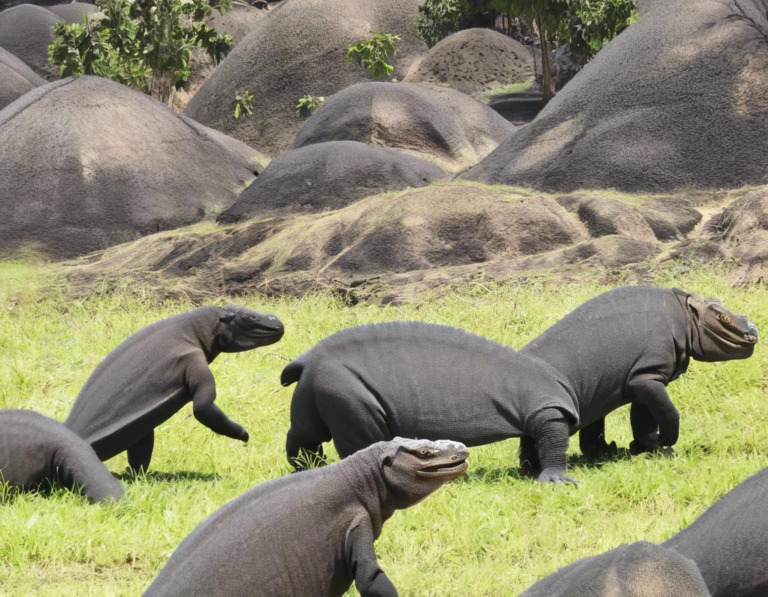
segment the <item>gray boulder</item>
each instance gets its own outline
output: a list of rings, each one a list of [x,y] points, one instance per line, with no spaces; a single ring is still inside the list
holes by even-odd
[[[53,25],[64,20],[46,8],[29,4],[23,4],[0,12],[0,46],[20,59],[39,75],[48,80],[54,80],[59,78],[58,67],[49,64],[47,49],[54,39]]]
[[[368,71],[346,58],[346,50],[351,44],[368,39],[372,30],[400,35],[393,76],[400,79],[407,73],[414,59],[426,50],[426,45],[415,36],[420,0],[288,0],[270,9],[268,15],[256,22],[252,30],[233,50],[191,100],[184,112],[193,119],[243,141],[270,156],[274,156],[290,148],[296,133],[304,122],[294,109],[303,95],[327,97],[353,84],[373,80]],[[253,94],[254,114],[244,121],[234,120],[235,96],[246,90]]]
[[[44,85],[47,82],[33,71],[22,61],[9,52],[0,47],[0,110],[29,91],[40,85]]]
[[[82,2],[69,2],[71,3],[52,5],[46,8],[69,23],[82,23],[83,16],[88,16],[89,20],[94,15],[100,14],[98,8],[93,4]]]
[[[219,216],[218,222],[227,223],[260,216],[277,211],[302,212],[336,210],[365,197],[412,187],[421,187],[447,178],[447,174],[436,166],[422,159],[393,150],[378,148],[351,141],[333,141],[290,151],[274,159],[252,185],[245,190],[231,207]]]
[[[489,107],[456,90],[412,83],[366,83],[353,86],[338,93],[327,100],[306,123],[296,136],[294,148],[331,141],[350,140],[405,151],[433,161],[448,171],[456,171],[477,163],[516,130],[514,126]]]
[[[469,95],[476,95],[491,89],[512,84],[533,81],[534,75],[534,60],[531,50],[519,42],[499,32],[489,29],[474,28],[457,32],[440,41],[417,63],[413,66],[404,80],[410,82],[433,84],[452,88]]]
[[[175,115],[169,108],[147,96],[116,83],[97,77],[70,78],[38,87],[0,112],[0,229],[0,253],[28,247],[54,257],[78,255],[162,230],[195,223],[207,214],[228,207],[264,166],[257,152],[233,140],[221,141],[221,135]]]
[[[764,0],[669,0],[653,3],[649,12],[610,43],[564,88],[530,125],[519,130],[464,176],[471,180],[570,192],[576,189],[614,188],[625,191],[664,192],[680,189],[719,189],[768,182],[768,13],[768,6]]]

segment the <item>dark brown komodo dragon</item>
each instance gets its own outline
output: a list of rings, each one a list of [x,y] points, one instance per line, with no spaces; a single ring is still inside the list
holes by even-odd
[[[590,300],[540,336],[520,352],[459,329],[413,322],[400,322],[359,326],[333,334],[287,365],[280,378],[284,386],[298,382],[291,404],[291,425],[286,444],[288,460],[299,469],[303,459],[322,453],[322,443],[332,440],[342,458],[377,441],[399,436],[432,439],[445,437],[474,446],[521,436],[521,463],[539,471],[540,482],[573,481],[566,476],[566,453],[569,435],[584,427],[594,441],[581,443],[594,456],[603,449],[602,418],[611,411],[632,401],[636,446],[648,449],[676,443],[679,419],[664,386],[685,371],[690,358],[712,361],[746,358],[753,352],[757,331],[747,318],[730,313],[720,304],[680,290],[646,287],[630,287],[611,291]],[[655,436],[656,420],[661,427],[661,436]]]
[[[191,401],[195,418],[217,434],[247,442],[249,438],[248,432],[240,425],[229,419],[215,403],[216,385],[209,364],[221,353],[232,353],[250,350],[278,342],[284,333],[283,324],[273,315],[261,314],[239,306],[230,305],[225,307],[203,307],[161,320],[135,333],[114,349],[94,371],[79,394],[65,425],[90,443],[101,460],[107,460],[126,450],[130,467],[135,471],[148,470],[154,445],[154,430]]]
[[[209,597],[213,595],[275,597],[342,597],[354,580],[361,597],[396,597],[398,592],[378,563],[373,543],[381,535],[383,524],[398,510],[412,506],[424,499],[445,483],[461,476],[466,470],[468,453],[463,445],[448,441],[430,441],[396,438],[392,441],[377,443],[347,459],[325,467],[290,475],[262,484],[220,509],[184,540],[146,593],[144,597]]]
[[[47,489],[58,483],[69,489],[80,491],[93,502],[101,502],[108,499],[120,500],[124,492],[122,484],[112,475],[87,442],[59,422],[33,411],[25,410],[0,410],[0,481],[24,490]]]

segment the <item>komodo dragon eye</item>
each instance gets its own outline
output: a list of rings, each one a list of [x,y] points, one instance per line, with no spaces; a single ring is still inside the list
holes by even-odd
[[[425,458],[430,457],[432,456],[432,452],[430,450],[426,449],[420,449],[418,453],[421,457]]]
[[[716,318],[722,322],[726,324],[730,324],[732,321],[731,317],[724,313],[717,313]]]

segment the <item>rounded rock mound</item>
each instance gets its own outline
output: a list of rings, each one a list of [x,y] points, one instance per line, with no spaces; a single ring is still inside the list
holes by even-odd
[[[258,153],[236,141],[176,115],[164,105],[122,85],[97,77],[70,78],[38,87],[0,112],[0,211],[4,214],[0,226],[0,252],[31,248],[55,257],[73,256],[134,239],[150,233],[198,222],[209,212],[228,207],[263,167]]]
[[[489,29],[474,28],[457,32],[447,37],[434,46],[418,63],[413,66],[404,81],[409,82],[433,84],[452,88],[469,95],[477,95],[497,87],[532,81],[534,77],[534,59],[531,50],[519,42],[499,32]]]
[[[94,5],[86,2],[71,2],[64,4],[50,5],[46,8],[69,23],[82,23],[83,16],[86,16],[90,19],[99,13],[99,9]]]
[[[254,28],[257,22],[268,15],[270,11],[266,9],[261,9],[254,6],[237,3],[233,3],[231,7],[231,11],[221,14],[215,10],[212,13],[206,20],[207,24],[212,27],[220,34],[226,34],[230,35],[233,41],[233,47],[240,43]]]
[[[46,8],[29,4],[23,4],[0,12],[0,46],[20,59],[39,75],[48,80],[54,80],[59,78],[59,72],[57,67],[49,63],[47,49],[54,39],[53,25],[64,20]]]
[[[349,45],[369,39],[372,30],[400,35],[395,58],[393,76],[401,78],[407,73],[414,59],[426,51],[426,45],[415,36],[420,0],[291,0],[282,2],[256,22],[252,30],[232,51],[190,101],[185,113],[195,120],[232,136],[273,157],[289,148],[304,120],[295,112],[298,101],[306,95],[327,97],[346,87],[372,78],[366,69],[345,58]],[[249,90],[253,95],[253,114],[244,121],[234,120],[235,96]]]
[[[331,141],[348,140],[404,151],[433,161],[447,171],[457,171],[478,162],[515,131],[516,127],[485,105],[455,90],[411,83],[365,83],[350,87],[329,98],[306,123],[296,136],[294,148]]]
[[[411,187],[421,187],[447,178],[447,174],[436,166],[420,158],[392,150],[374,147],[351,141],[335,141],[305,147],[287,152],[272,160],[264,172],[244,191],[233,205],[217,218],[220,223],[229,223],[280,211],[303,212],[336,210],[363,198],[384,192],[400,190]]]
[[[633,192],[667,192],[682,189],[721,189],[768,182],[768,22],[768,6],[764,0],[670,0],[651,3],[649,12],[607,45],[550,103],[531,124],[514,133],[491,154],[463,176],[470,180],[558,191],[613,188]]]
[[[552,199],[541,197],[529,199],[482,187],[436,185],[432,187],[410,190],[395,196],[380,195],[360,201],[326,217],[297,220],[227,265],[225,276],[238,279],[256,274],[268,268],[275,275],[303,272],[335,276],[346,279],[490,261],[503,256],[529,255],[554,250],[588,238],[583,228]]]
[[[39,76],[22,61],[9,52],[0,47],[0,110],[34,88],[46,84],[46,81]]]

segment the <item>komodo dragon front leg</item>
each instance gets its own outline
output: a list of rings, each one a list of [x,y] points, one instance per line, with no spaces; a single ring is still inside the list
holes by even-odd
[[[226,414],[215,404],[216,394],[215,380],[206,362],[202,359],[191,364],[187,372],[187,384],[192,397],[193,413],[197,420],[217,434],[247,442],[249,438],[249,434],[242,426],[228,418]]]
[[[567,469],[567,460],[566,455],[569,439],[569,422],[566,414],[558,408],[550,407],[541,410],[531,415],[526,423],[527,435],[534,440],[541,472],[538,478],[540,483],[569,483],[577,486],[577,482],[566,475]]]
[[[362,516],[356,520],[347,536],[346,553],[348,568],[354,577],[357,590],[362,597],[398,597],[398,593],[394,585],[379,565],[374,549],[374,536],[370,521],[366,516]]]
[[[672,446],[677,442],[679,435],[680,415],[671,400],[667,392],[665,383],[658,378],[649,376],[633,378],[627,385],[632,397],[632,403],[630,416],[634,440],[630,446],[631,451],[635,453],[655,450],[663,446]]]

